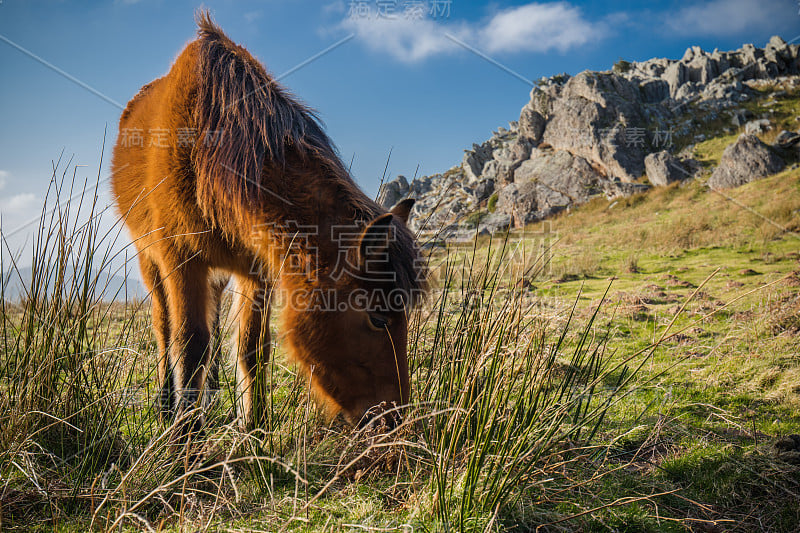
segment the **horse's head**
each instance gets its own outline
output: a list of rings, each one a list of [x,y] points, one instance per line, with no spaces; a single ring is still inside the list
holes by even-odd
[[[414,238],[405,225],[413,200],[407,200],[397,205],[391,212],[378,216],[357,230],[345,228],[339,235],[337,265],[317,283],[309,285],[308,290],[290,299],[286,314],[286,338],[293,355],[306,367],[319,399],[326,404],[331,412],[342,412],[351,423],[362,424],[380,420],[393,428],[400,419],[399,407],[409,402],[410,393],[407,357],[408,312],[424,289],[425,283]]]

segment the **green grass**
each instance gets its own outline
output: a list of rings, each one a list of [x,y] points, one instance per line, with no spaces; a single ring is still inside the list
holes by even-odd
[[[395,433],[358,432],[336,420],[329,423],[312,403],[307,381],[277,348],[267,368],[269,387],[265,425],[250,433],[240,430],[231,412],[235,397],[231,366],[223,366],[222,389],[208,409],[202,446],[209,461],[191,468],[171,443],[172,428],[155,417],[155,347],[149,328],[148,303],[104,304],[102,274],[111,268],[105,250],[113,235],[101,235],[98,215],[79,226],[75,209],[56,200],[73,195],[56,187],[49,201],[57,208],[41,224],[32,258],[37,272],[26,299],[3,303],[0,334],[0,528],[20,531],[151,530],[170,531],[444,531],[553,531],[795,531],[800,519],[800,452],[777,449],[779,438],[800,432],[800,170],[789,170],[720,195],[708,190],[701,179],[610,203],[602,198],[504,237],[480,237],[471,245],[438,250],[431,258],[432,295],[411,318],[409,349],[413,396],[403,424]],[[697,145],[709,162],[720,155],[724,139]],[[14,267],[3,253],[3,271]]]

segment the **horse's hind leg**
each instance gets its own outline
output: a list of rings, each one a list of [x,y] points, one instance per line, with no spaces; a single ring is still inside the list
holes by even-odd
[[[258,423],[264,411],[267,396],[266,369],[270,354],[269,309],[269,285],[250,277],[236,276],[237,295],[235,312],[238,319],[237,348],[237,386],[239,399],[237,409],[242,424],[246,427],[252,427]]]
[[[170,327],[166,293],[162,281],[157,264],[140,253],[139,258],[140,266],[144,282],[151,296],[151,304],[152,322],[158,350],[158,380],[159,388],[158,411],[159,417],[162,421],[166,420],[173,411],[173,392],[172,375],[168,351],[170,339]]]
[[[174,266],[162,265],[161,273],[166,290],[169,310],[171,341],[169,353],[173,379],[173,384],[178,410],[181,411],[198,406],[198,401],[205,386],[206,378],[210,366],[209,295],[209,267],[195,258],[180,262]]]

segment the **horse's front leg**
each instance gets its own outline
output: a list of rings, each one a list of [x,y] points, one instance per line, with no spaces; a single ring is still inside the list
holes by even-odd
[[[271,347],[269,325],[270,307],[269,303],[270,285],[253,277],[236,276],[237,300],[235,311],[238,319],[237,344],[237,382],[238,396],[237,409],[242,425],[246,428],[251,428],[263,422],[262,418],[265,412],[268,393],[266,374],[266,366],[269,360]]]
[[[211,335],[211,343],[209,361],[209,367],[207,371],[206,386],[206,399],[210,405],[214,395],[219,391],[219,354],[222,350],[223,340],[223,332],[221,314],[222,300],[224,291],[230,279],[229,275],[224,275],[220,273],[216,273],[210,277],[209,308],[209,323]]]

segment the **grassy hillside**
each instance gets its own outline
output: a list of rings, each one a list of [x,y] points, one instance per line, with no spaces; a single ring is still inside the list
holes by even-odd
[[[192,466],[170,442],[172,428],[158,421],[153,408],[155,347],[148,325],[148,302],[102,303],[94,283],[75,283],[65,290],[37,292],[65,296],[3,304],[0,332],[0,528],[12,530],[301,531],[528,531],[540,526],[547,531],[795,531],[800,520],[800,439],[800,429],[800,169],[792,169],[723,194],[707,190],[703,178],[614,202],[598,199],[553,219],[504,236],[437,250],[431,258],[433,293],[412,318],[409,342],[414,400],[397,432],[356,431],[337,421],[327,422],[310,400],[308,383],[277,346],[268,370],[269,390],[261,429],[241,432],[231,414],[234,394],[230,364],[223,367],[223,386],[208,409],[201,447],[206,461]],[[101,272],[105,269],[88,227],[73,234],[52,231],[53,249],[71,249],[69,260],[47,252],[38,266],[59,278],[79,257]],[[717,158],[723,145],[712,140],[695,148]]]

